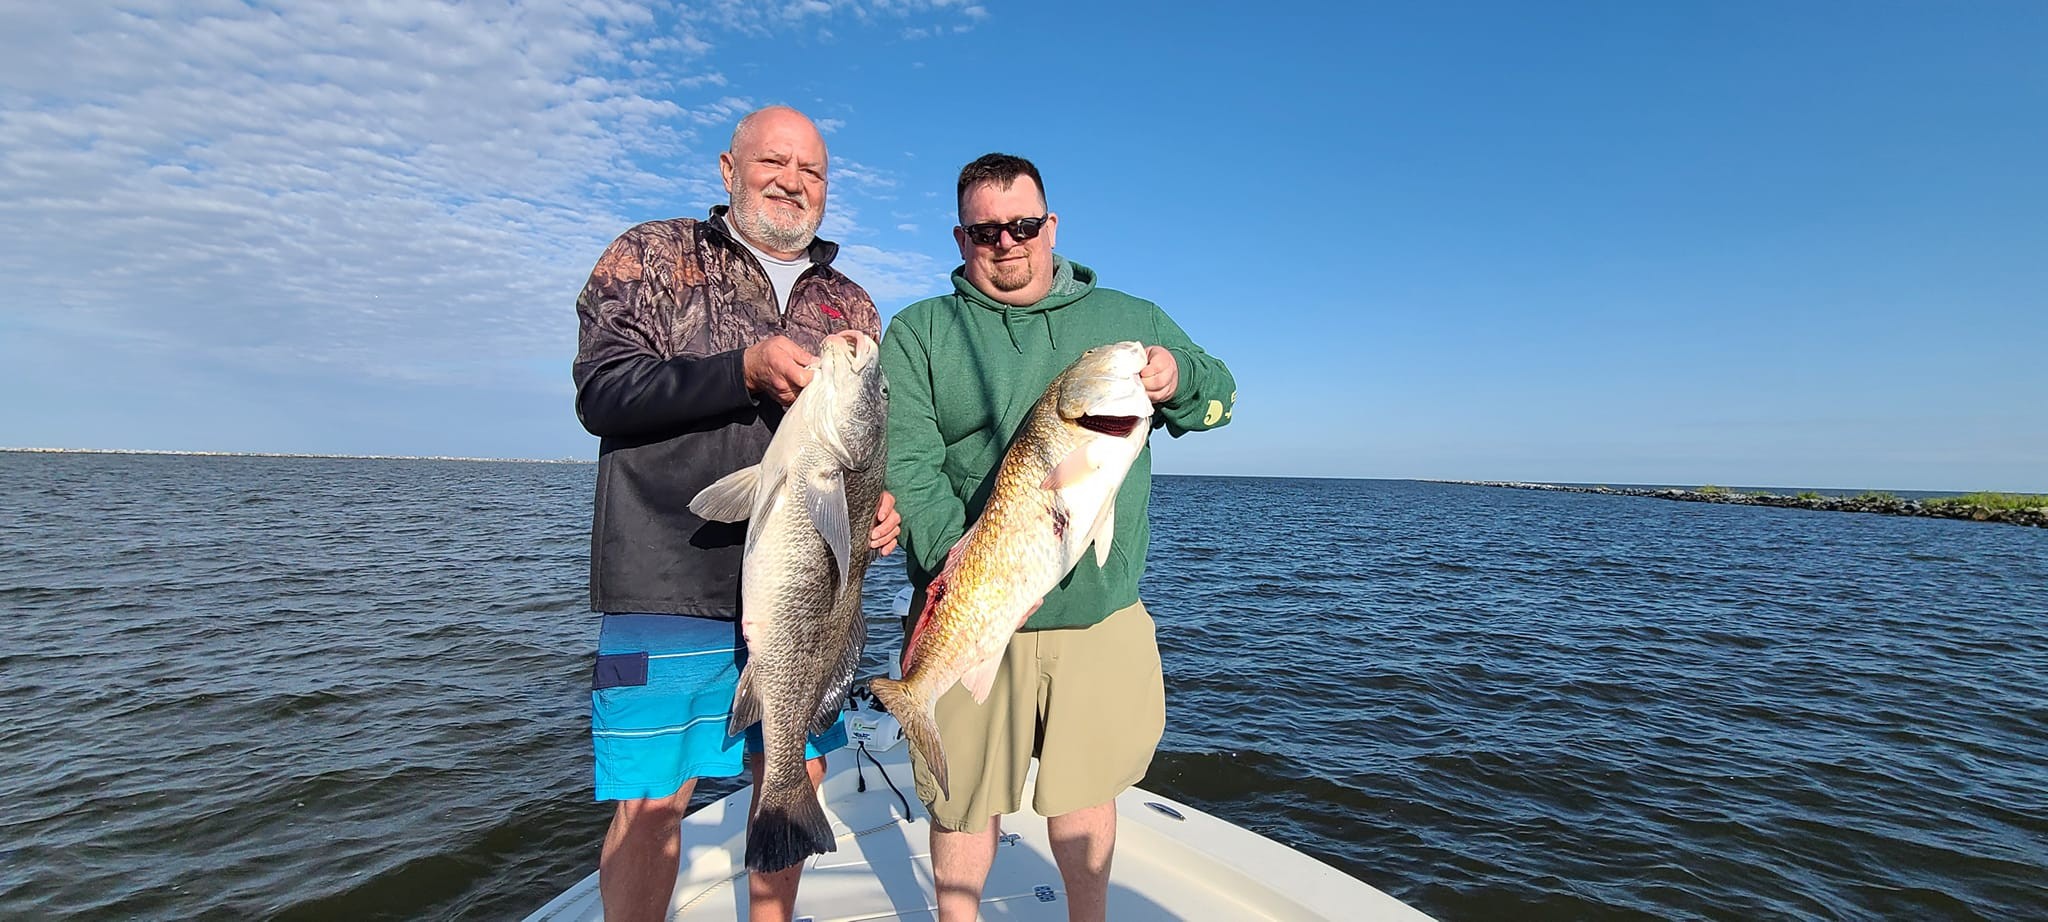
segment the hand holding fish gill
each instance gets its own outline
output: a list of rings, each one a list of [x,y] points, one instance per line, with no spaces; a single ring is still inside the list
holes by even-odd
[[[743,375],[748,391],[775,400],[784,407],[791,406],[802,389],[811,382],[818,358],[785,336],[775,335],[749,346],[743,354]]]

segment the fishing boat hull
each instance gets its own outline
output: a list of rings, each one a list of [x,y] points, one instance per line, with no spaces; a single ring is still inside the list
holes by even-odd
[[[1280,843],[1160,795],[1133,787],[1118,798],[1118,838],[1108,902],[1108,918],[1115,920],[1425,920],[1429,917],[1368,885]],[[831,753],[821,795],[837,836],[837,850],[811,859],[803,875],[796,911],[798,920],[935,920],[927,819],[913,792],[906,747],[898,743],[882,753],[850,748]],[[746,919],[748,897],[743,856],[750,791],[743,789],[688,816],[683,820],[680,871],[668,918],[676,920]],[[1009,817],[984,891],[982,916],[993,919],[1065,921],[1068,896],[1053,860],[1044,820],[1028,813]],[[594,922],[603,916],[595,872],[528,917],[528,922]]]

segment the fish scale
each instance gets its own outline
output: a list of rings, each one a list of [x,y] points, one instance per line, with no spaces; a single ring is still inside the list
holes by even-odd
[[[741,623],[748,655],[733,704],[727,732],[735,735],[760,722],[764,764],[749,828],[746,862],[754,871],[773,872],[836,848],[835,838],[810,781],[804,751],[808,734],[828,729],[844,701],[867,638],[860,602],[861,582],[873,555],[867,541],[883,489],[886,392],[875,341],[861,334],[855,339],[830,338],[822,344],[812,380],[785,415],[760,464],[728,475],[692,499],[691,509],[709,520],[749,522],[741,575]],[[827,535],[828,530],[846,553],[843,563]]]
[[[791,539],[758,551],[748,570],[789,575],[782,580],[757,577],[752,584],[773,586],[773,595],[757,600],[743,590],[743,622],[751,611],[763,611],[749,637],[750,660],[764,654],[771,662],[808,663],[812,668],[757,670],[753,682],[767,712],[807,710],[814,717],[804,728],[809,732],[820,732],[831,725],[856,668],[866,636],[858,592],[840,593],[838,576],[826,544],[814,530],[801,527],[809,521],[802,501],[807,490],[800,487],[792,501],[778,502],[769,514],[765,532],[787,531]],[[883,484],[879,465],[870,472],[850,472],[844,479],[849,522],[873,522]],[[855,553],[849,564],[849,582],[860,583],[872,557],[865,547],[865,531],[856,529]],[[795,467],[810,469],[833,463],[822,446],[808,446]],[[801,758],[793,765],[778,759],[774,766],[788,773],[804,773]],[[764,736],[778,729],[764,725]],[[800,733],[793,747],[802,749]],[[835,662],[828,659],[834,650],[839,654]]]
[[[936,724],[936,700],[958,682],[966,685],[977,704],[984,701],[1009,638],[1092,545],[1100,563],[1108,554],[1116,494],[1129,467],[1146,444],[1152,407],[1137,376],[1146,363],[1146,349],[1137,342],[1122,342],[1090,349],[1051,382],[1030,410],[1000,462],[991,493],[981,513],[949,555],[943,570],[926,588],[926,604],[905,651],[903,679],[871,678],[869,688],[902,725],[914,753],[950,798],[950,774]]]

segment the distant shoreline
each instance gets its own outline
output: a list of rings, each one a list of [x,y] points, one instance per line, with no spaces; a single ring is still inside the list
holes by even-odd
[[[583,464],[594,463],[594,459],[579,458],[537,459],[441,456],[338,454],[271,452],[122,449],[93,449],[26,447],[0,447],[0,453],[126,455],[218,457],[286,458],[299,459],[452,461],[533,464]]]
[[[1809,491],[1791,496],[1762,492],[1745,492],[1707,485],[1697,489],[1588,486],[1506,481],[1430,480],[1435,483],[1470,486],[1644,497],[1677,501],[1766,506],[1824,511],[1934,517],[2048,528],[2048,495],[1979,493],[1921,500],[1903,499],[1888,493],[1866,493],[1854,496],[1828,496]]]
[[[1212,477],[1249,479],[1376,480],[1646,497],[1670,500],[1933,517],[1988,521],[2048,528],[2048,495],[1981,493],[1909,499],[1882,492],[1824,495],[1810,490],[1794,495],[1708,486],[1695,489],[1668,487],[1618,487],[1514,481],[1493,481],[1428,478],[1367,478],[1266,474],[1178,474],[1155,472],[1161,477]],[[342,460],[411,461],[524,464],[596,464],[596,458],[505,458],[458,456],[305,453],[283,452],[27,447],[0,447],[0,454],[113,455]],[[1989,506],[1975,500],[1989,497],[2000,502]]]

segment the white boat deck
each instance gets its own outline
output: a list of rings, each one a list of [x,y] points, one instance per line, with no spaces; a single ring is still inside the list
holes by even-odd
[[[1133,787],[1118,798],[1119,826],[1107,914],[1110,920],[1426,920],[1430,918],[1378,890],[1290,848],[1175,801]],[[802,878],[797,909],[798,920],[935,920],[926,818],[914,793],[904,744],[887,751],[873,754],[911,806],[911,816],[873,763],[850,748],[831,753],[822,795],[838,836],[838,850],[812,859]],[[683,825],[683,857],[669,919],[745,921],[747,912],[746,869],[734,862],[743,852],[748,791],[744,789],[685,818]],[[982,918],[992,920],[1066,920],[1066,892],[1051,856],[1045,822],[1027,810],[1005,819],[1004,836],[984,892]],[[602,919],[595,872],[529,917],[529,922]],[[856,790],[864,773],[867,790]]]

